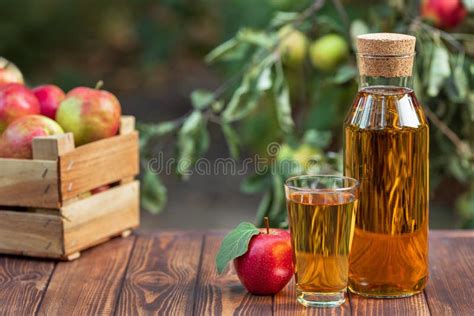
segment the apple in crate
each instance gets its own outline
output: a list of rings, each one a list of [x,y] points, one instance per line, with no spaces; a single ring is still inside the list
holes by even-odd
[[[119,101],[113,94],[107,91],[85,87],[78,87],[67,93],[66,97],[61,103],[56,114],[56,120],[66,132],[72,132],[74,135],[75,145],[81,145],[116,135],[120,125],[121,107]]]
[[[24,80],[22,74],[18,68],[17,69],[16,65],[4,58],[0,57],[0,85],[7,83],[24,83]]]
[[[104,185],[99,187],[98,187],[90,191],[91,194],[93,195],[101,193],[107,191],[112,186],[108,185]]]
[[[40,114],[40,105],[35,95],[27,88],[23,84],[15,83],[7,83],[9,84],[0,85],[0,133],[4,131],[10,123],[19,118],[26,115]]]
[[[55,85],[42,85],[33,89],[32,91],[35,95],[39,101],[41,110],[41,114],[55,120],[57,110],[60,104],[65,98],[65,94],[62,89],[61,89]]]
[[[19,118],[9,125],[0,138],[0,157],[5,158],[11,158],[32,159],[32,142],[33,138],[37,137],[54,135],[63,133],[62,128],[53,120],[47,117],[39,115],[28,115]]]

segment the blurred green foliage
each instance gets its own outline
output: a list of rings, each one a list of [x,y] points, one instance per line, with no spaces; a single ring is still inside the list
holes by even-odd
[[[252,175],[242,183],[242,191],[250,193],[262,193],[263,197],[257,213],[257,224],[268,215],[273,225],[287,226],[283,182],[289,176],[305,173],[336,173],[341,171],[340,151],[342,121],[357,89],[354,41],[355,36],[369,32],[394,32],[409,33],[417,36],[417,64],[415,72],[415,88],[431,123],[431,193],[435,192],[438,185],[451,177],[464,184],[465,192],[452,192],[458,196],[457,210],[463,227],[472,227],[474,207],[473,202],[474,161],[472,152],[474,113],[474,81],[472,21],[468,17],[463,25],[467,29],[458,29],[454,35],[429,25],[416,14],[418,7],[417,2],[400,0],[363,7],[359,1],[348,1],[343,7],[339,1],[314,1],[302,12],[276,12],[264,28],[242,27],[236,34],[209,53],[206,58],[207,63],[220,63],[226,69],[234,69],[234,74],[216,91],[201,91],[192,95],[193,110],[176,124],[177,136],[178,174],[186,174],[193,162],[204,155],[208,147],[207,124],[215,123],[221,126],[229,144],[230,152],[235,155],[239,148],[270,156],[272,163],[276,163],[277,171]],[[270,142],[278,142],[281,146],[279,155],[272,155],[265,151]],[[152,125],[143,130],[145,137],[161,136],[150,132]],[[290,168],[279,168],[288,159],[296,163]],[[287,39],[284,34],[289,27],[293,30]],[[297,60],[301,50],[307,51],[306,55]],[[308,49],[302,36],[311,42]],[[186,161],[191,163],[179,165]]]
[[[59,0],[0,0],[0,54],[16,63],[32,83],[55,82],[67,90],[78,85],[92,85],[101,78],[115,92],[153,90],[164,81],[167,73],[174,73],[173,63],[197,62],[212,50],[206,59],[227,79],[217,91],[197,90],[191,96],[192,109],[187,115],[170,122],[142,125],[142,156],[145,160],[151,157],[153,149],[149,142],[159,141],[163,135],[174,135],[176,139],[177,173],[182,174],[193,165],[178,163],[184,160],[194,161],[204,154],[209,146],[208,126],[218,124],[229,145],[229,152],[233,157],[253,153],[266,154],[267,145],[272,142],[281,143],[281,154],[271,159],[278,162],[290,157],[297,162],[293,171],[251,176],[242,185],[243,191],[263,194],[257,218],[270,214],[273,224],[284,225],[284,208],[281,182],[286,176],[300,172],[336,172],[340,169],[341,125],[346,111],[357,89],[353,37],[364,32],[391,31],[415,34],[418,38],[415,89],[426,109],[431,123],[431,167],[432,193],[437,187],[457,182],[461,183],[461,190],[452,193],[457,196],[456,208],[463,227],[472,227],[474,207],[473,161],[472,152],[474,138],[473,19],[469,16],[457,30],[441,31],[419,20],[419,1],[394,0],[386,1],[326,1],[324,6],[300,21],[301,12],[315,1],[308,0],[121,0],[81,1]],[[299,65],[290,65],[280,58],[278,47],[281,37],[279,29],[291,23],[307,38],[310,51],[313,42],[328,34],[338,34],[347,44],[351,53],[333,71],[326,71],[312,67],[312,56],[306,55]],[[144,177],[144,207],[158,212],[166,201],[166,190],[158,177],[147,173]]]

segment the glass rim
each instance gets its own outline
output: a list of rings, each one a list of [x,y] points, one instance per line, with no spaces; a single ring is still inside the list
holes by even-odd
[[[285,187],[295,191],[316,193],[320,192],[326,194],[331,193],[335,193],[346,192],[356,190],[360,187],[360,182],[356,179],[351,177],[335,175],[300,175],[294,176],[287,178],[284,183]],[[327,188],[304,188],[289,184],[291,181],[299,179],[306,179],[314,178],[337,179],[345,180],[349,180],[353,184],[339,188],[332,188],[328,190]]]

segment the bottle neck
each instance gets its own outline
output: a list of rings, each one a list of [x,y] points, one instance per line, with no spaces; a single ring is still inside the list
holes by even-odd
[[[413,87],[413,76],[395,77],[376,77],[364,75],[359,75],[359,90],[364,88],[377,86],[378,87],[382,86],[393,87],[398,87],[412,89]]]
[[[413,85],[413,71],[415,54],[395,56],[369,55],[358,54],[358,67],[360,76],[359,79],[359,88],[362,89],[369,87],[379,86],[405,88],[412,89]]]

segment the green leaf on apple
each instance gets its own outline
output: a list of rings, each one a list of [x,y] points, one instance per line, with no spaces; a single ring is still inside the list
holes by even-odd
[[[259,229],[251,223],[247,222],[243,222],[228,234],[224,238],[218,253],[216,257],[216,265],[218,273],[221,274],[224,270],[228,263],[232,260],[246,253],[247,252],[249,243],[252,237],[260,233]]]

